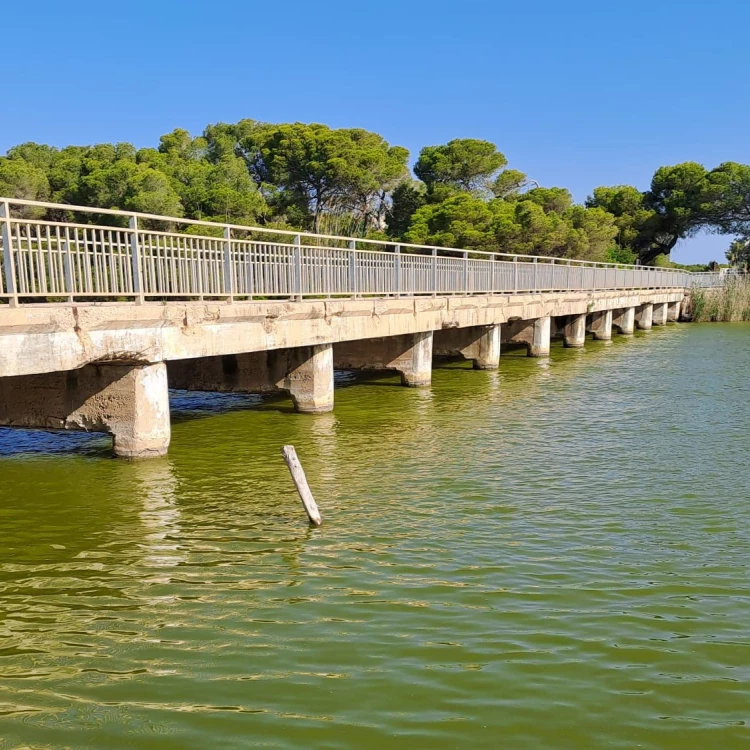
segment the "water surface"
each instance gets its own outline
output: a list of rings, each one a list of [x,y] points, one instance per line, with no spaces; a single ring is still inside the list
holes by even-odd
[[[333,415],[294,415],[287,400],[175,394],[172,450],[165,459],[131,463],[108,458],[106,438],[82,435],[0,431],[0,748],[170,749],[243,748],[628,748],[742,748],[750,746],[750,623],[750,529],[748,511],[750,325],[680,325],[569,351],[555,345],[550,361],[504,355],[499,373],[471,371],[463,362],[436,369],[431,390],[401,389],[396,378],[340,378]],[[325,519],[321,529],[309,529],[278,450],[283,443],[295,443]]]

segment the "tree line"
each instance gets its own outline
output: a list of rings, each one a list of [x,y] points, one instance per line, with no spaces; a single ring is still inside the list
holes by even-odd
[[[56,147],[29,142],[13,147],[0,160],[0,195],[50,202],[122,209],[171,216],[277,228],[306,229],[324,233],[518,254],[528,254],[600,261],[665,265],[676,242],[704,230],[737,236],[727,255],[737,266],[750,263],[750,166],[729,162],[709,170],[693,161],[657,169],[647,191],[624,185],[596,188],[584,204],[576,204],[567,188],[540,186],[523,172],[509,168],[505,155],[489,141],[467,138],[421,149],[411,173],[408,149],[390,144],[378,134],[359,128],[333,129],[321,124],[288,123],[272,124],[246,119],[234,124],[210,124],[199,137],[179,128],[161,137],[157,148],[137,148],[127,143]],[[38,215],[40,210],[29,208],[26,215]]]

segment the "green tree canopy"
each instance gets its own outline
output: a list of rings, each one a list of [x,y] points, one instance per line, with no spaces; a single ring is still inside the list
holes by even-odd
[[[493,179],[507,163],[507,159],[491,142],[475,139],[455,139],[444,145],[426,147],[421,150],[419,158],[414,167],[414,173],[431,190],[440,185],[467,192],[484,192],[489,190]]]

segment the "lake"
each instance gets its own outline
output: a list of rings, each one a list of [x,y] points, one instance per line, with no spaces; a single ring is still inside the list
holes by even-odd
[[[750,744],[750,547],[748,454],[750,447],[750,324],[675,325],[570,350],[554,345],[549,361],[504,354],[499,372],[474,371],[464,362],[437,367],[430,390],[402,389],[397,378],[338,375],[335,412],[317,416],[294,414],[287,399],[174,393],[170,456],[135,463],[110,459],[105,436],[0,430],[0,748],[204,750],[210,748],[531,748],[535,750],[743,748]],[[295,444],[324,518],[322,528],[310,529],[279,451],[283,443]]]

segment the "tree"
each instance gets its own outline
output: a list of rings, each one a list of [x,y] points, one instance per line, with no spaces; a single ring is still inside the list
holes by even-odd
[[[49,182],[42,168],[18,158],[0,157],[0,195],[18,199],[44,201],[49,199]],[[25,218],[37,217],[45,213],[32,207],[25,207],[20,211]]]
[[[490,188],[494,196],[498,198],[508,199],[518,195],[521,191],[528,181],[527,175],[519,170],[511,169],[503,169],[497,176],[491,184]]]
[[[424,185],[416,181],[404,180],[392,190],[391,203],[387,212],[387,222],[388,234],[393,237],[402,237],[408,230],[412,217],[418,209],[425,205],[426,199]]]
[[[565,188],[554,187],[550,188],[537,187],[517,197],[523,200],[531,201],[542,207],[545,213],[555,212],[562,213],[572,206],[573,200],[571,193]]]
[[[746,239],[739,239],[732,242],[726,252],[726,258],[733,267],[741,270],[750,271],[750,242]]]
[[[467,192],[487,193],[494,178],[500,169],[507,164],[507,159],[492,142],[476,139],[454,139],[447,144],[439,146],[430,146],[422,149],[414,168],[414,174],[426,184],[428,191],[432,191],[440,185]]]
[[[479,198],[466,193],[462,193],[450,197],[438,204],[427,204],[418,209],[414,214],[404,238],[409,242],[417,244],[424,244],[471,249],[491,250],[495,249],[495,242],[491,230],[493,215],[487,203]]]
[[[652,264],[659,255],[668,255],[680,239],[691,236],[703,228],[715,222],[717,191],[717,186],[711,184],[708,171],[701,165],[694,162],[686,162],[678,165],[661,167],[654,174],[650,189],[642,193],[630,186],[603,187],[597,188],[587,202],[588,207],[601,207],[614,215],[619,230],[618,244],[637,253],[642,263]]]

